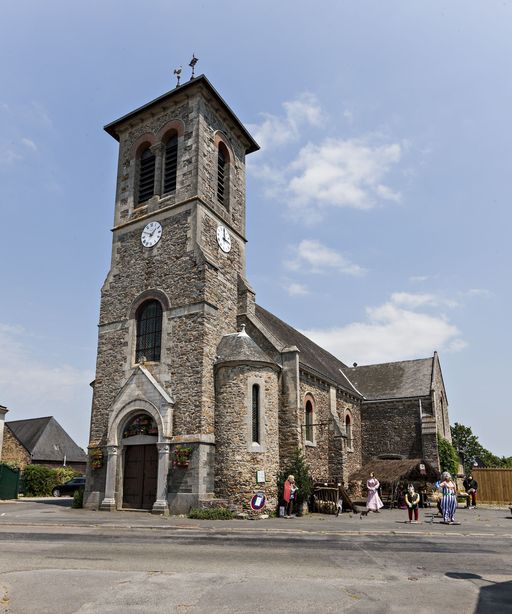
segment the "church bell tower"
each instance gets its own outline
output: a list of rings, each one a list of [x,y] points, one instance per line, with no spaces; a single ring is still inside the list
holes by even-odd
[[[157,513],[181,513],[214,493],[215,423],[214,365],[219,341],[225,335],[236,331],[238,284],[245,276],[245,156],[259,147],[205,76],[199,76],[104,127],[120,143],[110,270],[101,291],[98,347],[91,420],[86,506],[109,510],[125,508],[150,509]]]

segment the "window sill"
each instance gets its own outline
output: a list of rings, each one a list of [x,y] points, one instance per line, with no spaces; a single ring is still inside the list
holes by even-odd
[[[256,453],[262,453],[266,452],[266,449],[264,445],[259,444],[255,443],[251,443],[248,448],[249,452]]]
[[[317,447],[317,446],[316,442],[314,442],[306,440],[305,442],[305,446],[308,447]]]

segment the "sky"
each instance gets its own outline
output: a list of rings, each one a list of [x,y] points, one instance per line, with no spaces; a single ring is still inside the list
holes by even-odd
[[[185,80],[192,52],[200,59],[196,71],[207,76],[262,147],[247,159],[247,276],[256,291],[257,302],[305,333],[349,365],[423,358],[439,352],[452,421],[471,426],[483,445],[498,455],[512,455],[510,399],[501,394],[510,374],[511,214],[512,2],[464,0],[418,2],[325,0],[314,5],[305,1],[235,1],[91,0],[87,2],[21,0],[1,6],[0,36],[0,404],[9,408],[8,420],[53,415],[81,446],[87,446],[96,350],[100,289],[109,269],[118,145],[101,127],[175,87],[174,68],[182,65]]]

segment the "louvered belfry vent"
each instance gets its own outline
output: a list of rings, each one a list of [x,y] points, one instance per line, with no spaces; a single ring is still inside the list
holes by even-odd
[[[138,197],[138,204],[143,203],[154,195],[155,165],[155,156],[148,147],[142,154],[140,158],[139,184]]]
[[[218,166],[217,189],[217,200],[223,205],[225,205],[225,191],[226,169],[226,157],[222,146],[219,146],[218,151]]]
[[[177,169],[178,147],[178,140],[177,135],[173,135],[168,141],[166,145],[165,152],[164,188],[164,193],[174,192],[176,190],[177,178]]]

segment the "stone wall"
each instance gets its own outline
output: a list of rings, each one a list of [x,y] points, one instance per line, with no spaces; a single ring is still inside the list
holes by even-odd
[[[247,505],[256,491],[264,491],[268,501],[267,505],[270,510],[277,505],[277,478],[279,471],[279,439],[278,424],[279,384],[276,370],[268,366],[237,365],[239,366],[219,366],[216,376],[217,400],[215,422],[215,495],[239,506]],[[252,384],[260,385],[262,420],[263,418],[260,445],[252,443],[250,415],[251,416]],[[265,472],[265,484],[259,484],[256,480],[256,473],[259,469]]]
[[[171,462],[168,479],[168,500],[170,512],[174,514],[187,514],[191,507],[197,507],[200,501],[213,494],[214,486],[214,470],[215,448],[214,444],[185,443],[171,445]],[[180,445],[185,445],[193,449],[188,466],[179,466],[175,460],[175,450]]]
[[[22,469],[27,465],[31,463],[31,458],[29,453],[13,434],[9,428],[8,424],[4,424],[4,433],[3,448],[1,460],[4,462],[12,462],[17,464]]]
[[[344,461],[342,469],[343,482],[347,484],[350,475],[361,467],[363,461],[362,446],[361,402],[349,396],[342,390],[338,389],[336,401],[337,403],[337,412],[341,423],[344,427],[347,414],[350,416],[352,425],[352,447],[348,447],[348,441],[344,439]]]
[[[423,454],[419,399],[399,399],[395,400],[376,402],[363,402],[361,410],[362,428],[362,434],[363,464],[367,462],[376,456],[384,454],[397,454],[409,458],[421,458]]]
[[[330,413],[329,396],[330,386],[316,378],[310,378],[301,370],[300,377],[300,395],[302,412],[301,419],[301,438],[304,446],[305,458],[310,468],[312,477],[316,481],[329,481],[329,455],[330,441],[329,432],[332,427],[332,418]],[[306,442],[305,423],[305,408],[307,399],[312,400],[313,410],[313,434],[313,442]]]
[[[312,399],[314,408],[313,423],[318,425],[313,428],[314,435],[312,443],[305,441],[304,427],[302,431],[305,448],[305,455],[315,481],[324,481],[344,483],[348,482],[348,475],[361,466],[361,427],[360,410],[358,401],[340,389],[334,387],[318,378],[310,376],[307,372],[301,370],[300,388],[302,411],[301,424],[305,425],[305,406],[308,399]],[[344,429],[345,417],[348,412],[351,416],[352,422],[353,444],[351,449],[348,448]]]
[[[432,387],[435,399],[435,413],[438,433],[444,438],[451,442],[451,433],[449,421],[448,407],[448,403],[438,356],[436,351],[434,356],[433,375]]]

